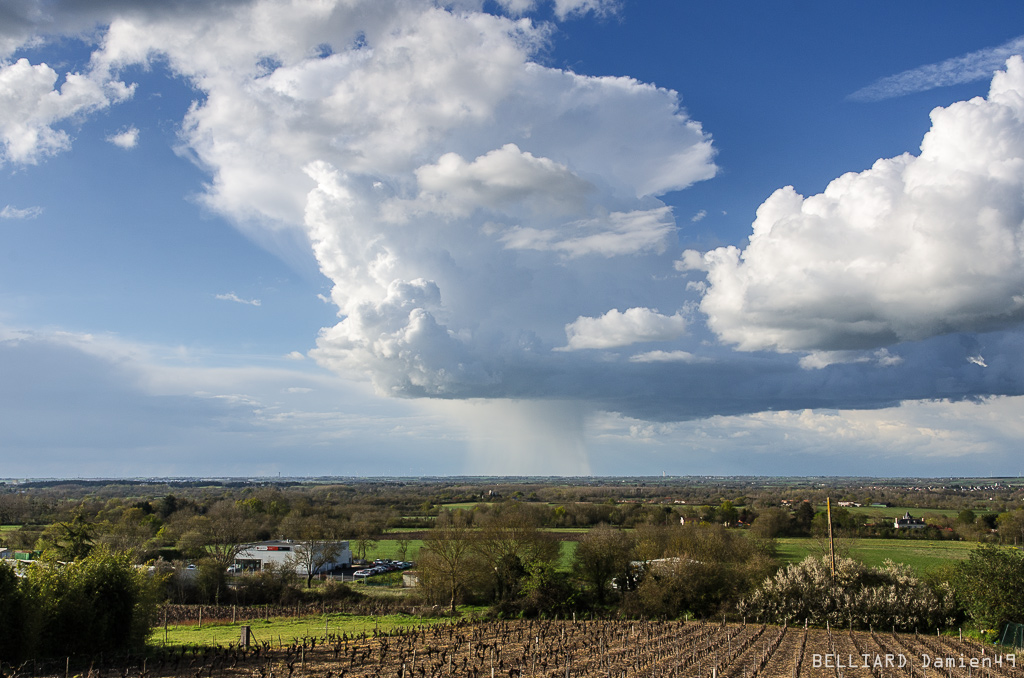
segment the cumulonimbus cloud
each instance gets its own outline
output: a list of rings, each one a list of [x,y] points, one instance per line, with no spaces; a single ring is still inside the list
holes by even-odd
[[[311,357],[342,376],[371,379],[379,392],[397,396],[583,400],[634,416],[665,420],[762,410],[826,406],[877,407],[909,398],[970,397],[1023,391],[1024,376],[1009,357],[1020,353],[1015,337],[995,337],[966,346],[955,333],[1017,327],[1020,318],[1021,137],[1021,63],[994,79],[991,96],[938,109],[920,155],[881,160],[869,171],[841,176],[821,195],[804,198],[782,188],[760,208],[749,247],[687,253],[680,267],[702,269],[707,280],[682,281],[673,269],[676,217],[659,196],[710,178],[717,173],[712,137],[680,107],[678,93],[625,77],[590,77],[539,63],[554,28],[519,16],[534,4],[509,0],[510,17],[488,14],[473,0],[446,5],[410,0],[325,1],[249,0],[210,4],[179,0],[168,9],[133,3],[95,3],[93,16],[71,22],[97,39],[86,74],[92,93],[35,122],[25,107],[20,116],[40,130],[33,152],[12,150],[25,162],[68,147],[60,123],[116,101],[118,74],[134,64],[168,69],[198,91],[181,125],[180,141],[210,177],[202,201],[252,235],[287,233],[311,245],[339,313],[337,322],[321,331]],[[59,99],[50,66],[20,65],[17,102]],[[738,354],[712,342],[690,309],[701,292],[700,307],[721,342],[755,353]],[[565,1],[556,5],[556,16],[611,7],[608,2]],[[821,370],[803,370],[787,351],[813,351]],[[884,348],[867,362],[842,352]],[[968,359],[982,354],[987,368]]]

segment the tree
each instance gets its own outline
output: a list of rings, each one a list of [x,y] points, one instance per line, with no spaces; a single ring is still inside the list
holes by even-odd
[[[233,563],[238,553],[253,536],[252,523],[234,503],[229,501],[219,502],[204,515],[191,517],[185,525],[178,540],[179,549],[190,557],[197,559],[211,559],[224,570]]]
[[[589,531],[579,542],[574,557],[573,570],[579,578],[586,582],[596,597],[599,604],[604,604],[609,586],[615,577],[622,577],[624,582],[629,576],[629,567],[633,545],[629,534],[602,523]]]
[[[443,595],[448,602],[451,612],[455,613],[457,604],[468,586],[474,553],[473,548],[473,534],[466,518],[461,511],[456,513],[446,512],[439,513],[436,526],[425,541],[421,554],[420,567],[422,584],[429,595]]]
[[[808,501],[805,500],[796,507],[793,512],[792,522],[795,529],[801,533],[806,535],[810,533],[815,512],[813,505]]]
[[[998,516],[996,521],[998,528],[1001,542],[1007,544],[1019,545],[1024,544],[1024,509],[1017,509],[1012,511],[1003,513]]]
[[[342,544],[335,540],[320,538],[311,538],[294,544],[289,562],[295,569],[300,569],[306,575],[306,588],[311,587],[312,580],[315,575],[328,565],[334,563],[342,552]]]
[[[293,571],[301,571],[306,577],[306,587],[310,588],[313,577],[326,566],[335,562],[342,552],[342,544],[338,541],[334,523],[324,513],[314,513],[303,516],[296,510],[288,514],[281,523],[282,529],[286,529],[289,536],[296,538],[288,562]]]
[[[139,562],[144,562],[152,551],[151,547],[158,528],[158,520],[152,515],[147,515],[142,508],[132,507],[123,511],[116,522],[105,522],[100,526],[101,530],[98,540],[109,546],[113,552],[128,552]]]
[[[539,515],[530,507],[516,503],[503,506],[488,515],[474,541],[473,548],[479,555],[482,568],[481,579],[489,580],[491,599],[498,600],[518,597],[520,586],[528,571],[537,563],[551,563],[560,556],[560,543],[554,536],[539,529]]]
[[[784,509],[777,507],[770,507],[765,509],[761,510],[751,527],[751,531],[756,535],[764,539],[772,539],[787,534],[790,529],[791,520],[790,513]]]
[[[396,553],[399,560],[404,561],[407,559],[409,549],[411,544],[411,540],[405,536],[396,540]]]
[[[1000,628],[1006,622],[1024,622],[1024,554],[1015,549],[985,544],[979,546],[971,552],[968,558],[955,566],[953,583],[957,598],[971,619],[982,628]]]
[[[735,525],[739,517],[739,512],[734,506],[732,502],[728,500],[723,500],[718,509],[717,516],[719,521],[727,527]]]
[[[719,525],[691,524],[666,530],[664,558],[646,563],[637,591],[626,602],[627,609],[650,616],[676,617],[685,613],[705,617],[731,607],[774,570],[774,560],[760,547],[760,543]]]
[[[48,553],[58,560],[65,561],[71,561],[83,559],[90,553],[94,545],[94,526],[87,521],[82,510],[78,509],[71,520],[53,524],[46,529],[40,537],[36,549]]]

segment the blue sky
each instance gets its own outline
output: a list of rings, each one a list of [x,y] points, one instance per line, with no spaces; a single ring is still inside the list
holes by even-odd
[[[315,3],[295,0],[145,3],[124,1],[0,2],[0,477],[190,475],[697,474],[1010,475],[1020,473],[1024,289],[1024,61],[1024,8],[1017,3],[694,3],[599,0]]]

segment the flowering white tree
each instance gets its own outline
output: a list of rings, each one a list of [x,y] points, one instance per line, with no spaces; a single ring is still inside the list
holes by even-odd
[[[951,624],[956,611],[952,591],[946,583],[933,588],[916,578],[907,566],[887,560],[881,568],[871,568],[850,558],[837,558],[834,579],[828,557],[810,557],[799,563],[790,565],[768,579],[739,605],[740,612],[766,622],[780,623],[806,621],[813,624],[851,625],[860,628],[894,628],[904,630],[928,629]]]

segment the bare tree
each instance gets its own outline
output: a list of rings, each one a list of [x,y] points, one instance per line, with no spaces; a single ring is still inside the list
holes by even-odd
[[[466,589],[471,569],[471,562],[474,555],[473,546],[473,534],[467,520],[461,513],[442,512],[438,517],[436,526],[425,541],[420,563],[421,577],[426,588],[444,592],[453,614],[462,592]]]
[[[313,577],[326,566],[336,561],[342,550],[342,543],[337,541],[322,538],[320,539],[310,539],[295,543],[292,548],[292,554],[287,562],[297,570],[301,569],[306,577],[306,587],[310,588]]]
[[[608,587],[616,577],[628,578],[633,542],[628,533],[601,523],[588,532],[579,542],[574,557],[573,569],[575,573],[588,584],[595,595],[599,604],[604,604]]]
[[[281,523],[282,528],[287,528],[289,537],[297,538],[287,563],[294,569],[302,572],[306,577],[306,587],[310,588],[313,577],[322,569],[337,560],[343,549],[342,543],[338,541],[335,523],[322,513],[303,515],[297,510],[293,510]]]
[[[179,548],[184,552],[190,553],[195,557],[212,559],[223,569],[232,564],[235,558],[246,542],[252,540],[251,521],[245,518],[243,512],[230,501],[223,501],[214,505],[205,515],[192,517],[188,521],[178,541]]]

